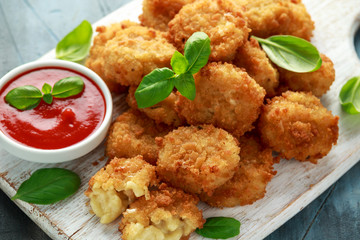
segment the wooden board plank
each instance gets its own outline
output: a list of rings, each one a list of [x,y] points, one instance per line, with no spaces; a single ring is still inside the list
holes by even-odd
[[[307,239],[358,239],[360,236],[360,214],[359,210],[360,198],[360,183],[359,178],[360,164],[358,164],[347,173],[344,177],[343,181],[339,181],[334,187],[329,195],[328,200],[324,203],[323,208],[315,220],[314,223],[306,235]],[[345,229],[351,229],[352,235],[349,235],[349,232]],[[326,224],[319,224],[321,223],[328,223]],[[353,179],[358,179],[354,181]]]
[[[4,13],[4,9],[0,3],[0,28],[4,37],[0,39],[0,53],[5,56],[14,56],[10,58],[1,57],[0,62],[0,66],[4,66],[0,69],[0,73],[2,77],[6,72],[10,71],[9,67],[6,68],[5,66],[15,66],[22,64],[23,62],[22,56],[20,54],[17,46],[15,42],[14,37],[12,34],[8,19],[7,20]],[[6,42],[11,42],[15,43],[13,44],[9,47],[7,46]]]
[[[267,237],[266,240],[290,239],[303,239],[308,229],[312,224],[313,219],[315,218],[322,205],[326,200],[330,190],[327,190],[304,209],[298,214],[287,222],[282,226]]]
[[[44,49],[52,49],[57,43],[57,37],[50,31],[48,29],[44,22],[31,7],[30,3],[27,1],[19,1],[16,5],[11,3],[11,1],[2,1],[1,6],[8,10],[3,12],[3,15],[6,19],[6,23],[21,22],[22,18],[34,19],[31,21],[29,21],[25,24],[11,24],[11,34],[13,42],[14,42],[21,60],[21,63],[32,61],[41,56]],[[41,39],[47,39],[40,45],[35,43],[30,47],[23,43],[24,39],[30,39],[35,34]],[[21,14],[14,14],[18,8],[27,9]],[[5,55],[8,56],[14,56],[12,55]]]
[[[347,170],[357,160],[354,154],[349,158],[345,159],[344,154],[350,149],[357,153],[359,148],[353,149],[356,146],[345,146],[344,144],[349,140],[360,142],[352,138],[351,127],[354,127],[356,123],[350,126],[346,123],[340,126],[341,134],[345,133],[347,138],[342,142],[343,148],[336,147],[328,158],[327,156],[328,161],[324,160],[319,164],[322,168],[307,166],[310,164],[302,164],[295,162],[283,162],[278,166],[279,174],[270,185],[268,189],[268,193],[266,198],[249,207],[235,208],[230,212],[235,212],[232,216],[235,216],[243,222],[242,233],[244,238],[249,237],[257,238],[268,234],[274,227],[266,224],[261,227],[266,228],[258,230],[259,225],[273,218],[276,218],[275,224],[281,224],[290,216],[313,199],[332,182]],[[350,55],[351,51],[350,44],[341,41],[345,36],[350,37],[352,31],[344,27],[342,30],[341,27],[346,25],[355,15],[349,10],[351,6],[346,4],[355,4],[355,1],[343,1],[340,5],[333,1],[326,1],[326,6],[317,7],[316,3],[306,2],[308,8],[317,24],[317,28],[314,40],[316,44],[320,44],[319,49],[327,54],[335,61],[339,54],[344,51],[348,51]],[[66,229],[61,227],[68,236],[74,239],[84,238],[91,228],[93,234],[101,234],[112,230],[115,226],[109,226],[107,229],[100,225],[100,229],[95,218],[89,220],[80,231],[71,232],[73,229]],[[323,100],[324,104],[331,108],[336,113],[342,113],[336,101],[337,91],[340,85],[338,76],[336,82],[338,84],[337,88],[332,87],[332,89]],[[354,61],[353,55],[350,61],[355,63],[350,66],[343,67],[343,62],[349,61],[346,57],[334,63],[339,77],[339,68],[341,73],[346,73],[350,75],[357,72],[350,72],[357,67],[358,62]],[[61,211],[57,211],[53,209],[40,207],[38,210],[46,214],[44,219],[56,217],[64,211],[68,210],[67,205],[72,203],[70,199],[64,205],[56,206],[57,209],[65,208]],[[324,33],[320,32],[318,22],[321,21],[321,16],[326,17],[321,13],[329,11],[323,29],[330,29],[325,34],[331,33],[323,44],[322,38]],[[205,212],[206,216],[216,215],[231,215],[228,209],[220,210],[211,209],[204,205],[201,206],[206,210]],[[280,173],[280,172],[295,171],[299,169],[303,171],[291,178],[294,182],[282,185],[283,179],[289,179],[293,174]],[[16,189],[21,179],[9,172],[6,176],[9,181],[16,184]],[[279,193],[277,186],[281,186],[285,189],[292,189],[288,192],[284,192],[284,196],[280,196],[274,200],[270,198]],[[119,16],[127,16],[123,11],[123,15],[117,14],[107,18],[104,23],[119,19]],[[74,168],[77,172],[84,167],[82,164],[86,165],[86,159],[81,159],[75,163],[81,165],[81,168]],[[264,216],[264,209],[274,208],[274,213]],[[348,16],[343,20],[335,23],[335,16]],[[341,159],[343,167],[339,168],[336,161],[337,156]],[[63,221],[57,221],[52,224],[59,226],[65,224]],[[134,11],[130,16],[135,20],[138,12]],[[43,167],[37,164],[34,166],[29,166],[28,169]],[[74,199],[78,200],[85,197],[76,195]],[[344,50],[335,52],[334,46]],[[74,207],[81,208],[87,210],[77,203]],[[83,178],[83,184],[90,177],[88,176]],[[329,169],[333,170],[329,175],[325,174]],[[341,5],[344,9],[337,11]],[[334,30],[338,35],[332,36]],[[331,41],[327,39],[329,36],[333,37]],[[342,81],[347,77],[345,76],[339,80]],[[14,159],[4,157],[9,161]],[[118,236],[116,230],[113,236]],[[90,226],[96,227],[95,231]],[[287,201],[286,205],[281,201]],[[84,217],[90,217],[85,213]],[[332,12],[327,9],[333,8]],[[315,183],[312,188],[308,187]],[[334,29],[329,28],[330,24]],[[252,235],[251,232],[258,232]],[[341,42],[341,44],[336,43],[336,41]],[[332,153],[337,151],[337,155]],[[317,173],[322,173],[321,177]],[[75,224],[75,228],[80,226]],[[49,231],[46,224],[45,228]],[[330,15],[334,18],[332,21]],[[91,158],[94,156],[87,156]]]

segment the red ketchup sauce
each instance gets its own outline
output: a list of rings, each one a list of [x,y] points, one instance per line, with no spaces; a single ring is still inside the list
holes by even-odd
[[[18,142],[28,146],[40,149],[58,149],[67,147],[82,141],[100,126],[104,118],[106,109],[104,96],[99,88],[93,81],[82,74],[69,69],[54,67],[47,67],[28,71],[16,77],[7,83],[0,91],[0,130],[5,134]],[[75,96],[63,99],[54,98],[52,104],[47,104],[42,100],[40,104],[34,109],[22,111],[11,106],[5,102],[5,96],[11,90],[17,87],[27,85],[33,85],[41,90],[44,83],[48,83],[52,86],[60,79],[72,76],[80,76],[84,82],[84,88],[83,92]]]

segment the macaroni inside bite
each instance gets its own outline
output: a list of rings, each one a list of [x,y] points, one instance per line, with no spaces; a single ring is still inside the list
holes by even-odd
[[[147,200],[143,197],[138,199],[130,205],[130,208],[126,210],[119,229],[122,233],[122,239],[127,240],[134,240],[138,239],[145,240],[171,240],[188,239],[189,235],[197,228],[202,226],[204,222],[201,211],[197,207],[198,198],[193,195],[187,194],[178,189],[167,187],[166,184],[162,184],[159,189],[150,193],[151,197]]]
[[[128,206],[129,200],[127,196],[121,192],[120,193],[113,189],[113,190],[104,191],[103,189],[99,188],[94,188],[89,195],[90,199],[90,204],[93,211],[100,218],[100,222],[104,224],[109,223],[115,220],[126,208]]]
[[[146,227],[140,223],[132,223],[127,227],[129,234],[127,238],[129,240],[133,240],[140,239],[145,240],[149,239],[166,240],[177,240],[182,238],[182,236],[187,236],[193,231],[192,228],[191,222],[185,219],[183,221],[181,218],[170,215],[172,214],[168,211],[163,211],[158,209],[158,212],[162,217],[151,215],[151,221],[150,225]]]
[[[142,156],[137,156],[137,157],[125,159],[126,158],[114,158],[109,164],[94,175],[89,182],[89,190],[85,193],[90,199],[90,205],[94,213],[100,218],[100,222],[104,224],[112,222],[124,212],[130,203],[139,197],[144,196],[149,199],[149,194],[148,187],[156,184],[156,180],[155,167],[149,164],[143,160]]]

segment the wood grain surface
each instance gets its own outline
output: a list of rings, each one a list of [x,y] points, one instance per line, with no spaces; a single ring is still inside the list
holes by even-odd
[[[334,151],[316,167],[320,171],[313,174],[315,166],[290,161],[283,162],[278,166],[279,174],[269,186],[267,197],[248,208],[232,209],[230,215],[234,215],[244,223],[241,230],[247,234],[260,223],[265,227],[256,230],[256,236],[265,236],[266,229],[280,222],[275,217],[263,216],[265,209],[284,209],[302,198],[300,193],[293,200],[284,205],[284,199],[288,200],[298,192],[306,192],[307,196],[303,203],[297,203],[300,209],[307,205],[306,199],[313,199],[312,195],[317,196],[320,192],[313,193],[309,187],[313,184],[324,184],[324,180],[328,180],[325,173],[330,169],[337,169],[350,155],[353,159],[352,164],[360,157],[358,149],[360,142],[358,136],[360,116],[348,116],[341,112],[336,97],[343,81],[355,74],[360,75],[359,62],[354,57],[353,36],[356,26],[355,21],[360,11],[360,2],[353,0],[336,1],[338,0],[305,1],[316,24],[317,29],[315,33],[314,42],[319,49],[333,59],[337,70],[337,80],[330,92],[321,100],[325,105],[341,116],[340,130],[343,137]],[[101,1],[92,0],[60,1],[0,0],[0,77],[17,65],[37,59],[54,47],[62,37],[85,18],[92,23],[130,1]],[[358,239],[360,235],[360,218],[359,214],[360,192],[360,166],[358,163],[343,177],[307,207],[266,239]],[[50,234],[48,229],[66,222],[70,225],[76,225],[75,217],[90,216],[89,221],[82,225],[81,231],[73,231],[71,235],[75,239],[87,239],[85,233],[92,232],[97,236],[105,231],[113,231],[111,226],[98,230],[94,229],[92,223],[97,223],[89,214],[82,201],[77,202],[85,187],[87,180],[96,169],[86,160],[88,156],[76,162],[76,168],[71,163],[57,164],[56,166],[71,168],[77,171],[88,171],[88,175],[82,175],[83,187],[76,196],[54,206],[36,208],[42,211],[32,211],[32,215],[44,220],[42,227]],[[0,198],[0,239],[49,239],[46,235],[33,224],[2,192]],[[37,164],[29,164],[13,158],[4,151],[0,151],[0,171],[10,183],[16,183],[15,188],[30,175],[29,169],[36,169],[49,165]],[[63,221],[46,223],[46,219],[58,214],[63,215]],[[223,211],[208,209],[204,215],[225,214],[227,210]],[[304,175],[293,174],[299,168],[308,173]],[[67,232],[58,238],[65,239],[70,237]],[[101,146],[97,156],[90,156],[95,159],[100,159]],[[3,172],[5,167],[18,172]],[[278,186],[289,191],[277,191]],[[119,19],[127,18],[126,12]],[[345,165],[344,171],[352,166]],[[15,191],[7,191],[11,196]],[[286,212],[291,216],[296,213]],[[98,169],[104,163],[100,162]],[[352,8],[346,7],[350,3]],[[321,189],[325,190],[326,184]],[[6,166],[2,165],[6,161]]]

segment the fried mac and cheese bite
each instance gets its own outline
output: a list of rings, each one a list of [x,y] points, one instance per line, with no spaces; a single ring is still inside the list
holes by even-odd
[[[268,183],[276,173],[273,169],[274,160],[271,149],[262,146],[257,136],[252,133],[248,133],[240,138],[240,157],[239,168],[231,179],[215,190],[212,196],[209,196],[205,194],[200,195],[201,200],[215,207],[233,207],[241,204],[241,206],[250,204],[264,197],[266,192],[266,187]]]
[[[321,54],[322,61],[322,65],[317,71],[305,73],[297,73],[286,70],[279,67],[280,77],[280,81],[283,86],[287,89],[294,91],[301,91],[312,92],[315,96],[320,97],[327,92],[330,88],[335,79],[335,71],[334,66],[332,62],[328,57],[323,54]]]
[[[184,120],[179,117],[175,107],[175,103],[178,97],[175,93],[171,93],[167,98],[160,102],[150,107],[146,108],[139,109],[134,95],[137,87],[131,86],[126,100],[129,105],[132,109],[141,111],[150,118],[154,120],[157,124],[164,123],[170,126],[176,127],[184,124]]]
[[[193,102],[179,94],[179,98],[176,104],[179,115],[185,118],[188,123],[192,125],[207,124],[212,124],[217,127],[223,128],[237,137],[241,136],[246,132],[254,128],[252,124],[258,118],[265,94],[265,90],[260,86],[243,70],[227,63],[211,63],[201,69],[195,76],[196,96]]]
[[[237,66],[245,69],[249,76],[253,78],[260,86],[264,88],[268,97],[275,96],[276,91],[275,91],[279,84],[279,74],[276,68],[272,65],[271,61],[267,58],[266,53],[261,49],[257,40],[250,38],[244,45],[239,48],[234,59],[233,63]]]
[[[96,173],[89,181],[89,190],[85,193],[90,199],[90,204],[93,211],[100,219],[100,222],[104,224],[112,222],[124,212],[128,206],[128,204],[132,202],[137,198],[142,196],[146,199],[150,198],[148,187],[155,185],[157,182],[155,170],[155,167],[149,164],[143,160],[142,156],[137,156],[133,158],[115,158],[111,160],[109,164]]]
[[[274,35],[293,35],[308,40],[313,36],[314,24],[310,16],[301,0],[234,0],[235,2],[240,8],[245,7],[244,15],[248,18],[248,25],[251,30],[251,35],[264,38]]]
[[[240,9],[235,7],[230,0],[199,0],[192,3],[185,5],[174,18],[174,19],[169,22],[169,39],[177,47],[180,52],[183,52],[186,40],[194,33],[199,31],[207,33],[211,41],[211,54],[209,60],[212,61],[227,61],[231,60],[235,57],[236,49],[244,43],[247,39],[250,29],[247,28],[246,19]]]
[[[194,2],[196,0],[143,0],[143,13],[138,17],[142,25],[156,29],[164,32],[168,30],[168,24],[180,10],[186,4]]]
[[[116,36],[106,42],[102,54],[103,62],[103,71],[102,75],[107,79],[113,79],[115,82],[125,86],[133,85],[137,85],[141,82],[142,78],[156,68],[170,67],[170,61],[173,54],[176,50],[174,46],[167,42],[162,33],[154,29],[141,26],[131,26],[116,33]]]
[[[109,158],[120,157],[134,157],[138,155],[142,155],[146,161],[152,164],[155,164],[158,156],[158,147],[155,141],[155,137],[161,137],[167,134],[172,128],[164,124],[156,124],[154,120],[150,119],[144,114],[135,110],[129,110],[121,114],[111,126],[106,146],[106,152]]]
[[[322,106],[319,99],[312,95],[311,93],[286,91],[282,96],[273,98],[264,106],[259,120],[258,129],[260,132],[262,142],[279,153],[281,157],[288,159],[294,158],[300,161],[309,161],[317,164],[317,160],[327,155],[331,149],[337,142],[338,136],[338,116],[333,116],[332,113]]]
[[[222,129],[216,128],[211,125],[203,125],[199,126],[180,127],[171,132],[163,138],[157,138],[160,147],[156,170],[160,179],[175,187],[180,188],[187,192],[194,193],[199,193],[203,192],[207,194],[211,195],[212,191],[223,184],[227,181],[232,178],[238,166],[240,149],[239,149],[237,140],[230,134]]]
[[[202,212],[197,208],[198,198],[192,195],[184,193],[182,190],[168,187],[164,184],[161,184],[158,190],[150,192],[150,198],[141,197],[129,206],[131,207],[125,212],[119,228],[122,233],[123,240],[179,240],[184,240],[189,239],[190,234],[197,228],[202,228],[205,221],[202,216]]]
[[[105,46],[107,42],[115,37],[117,32],[121,31],[131,26],[138,26],[140,24],[126,20],[119,23],[115,23],[108,26],[100,26],[96,28],[96,32],[99,34],[95,36],[92,47],[91,46],[89,56],[85,63],[86,67],[90,68],[100,76],[104,81],[112,92],[118,92],[122,90],[121,86],[113,79],[104,77],[104,63],[105,65],[104,56],[104,52]]]

